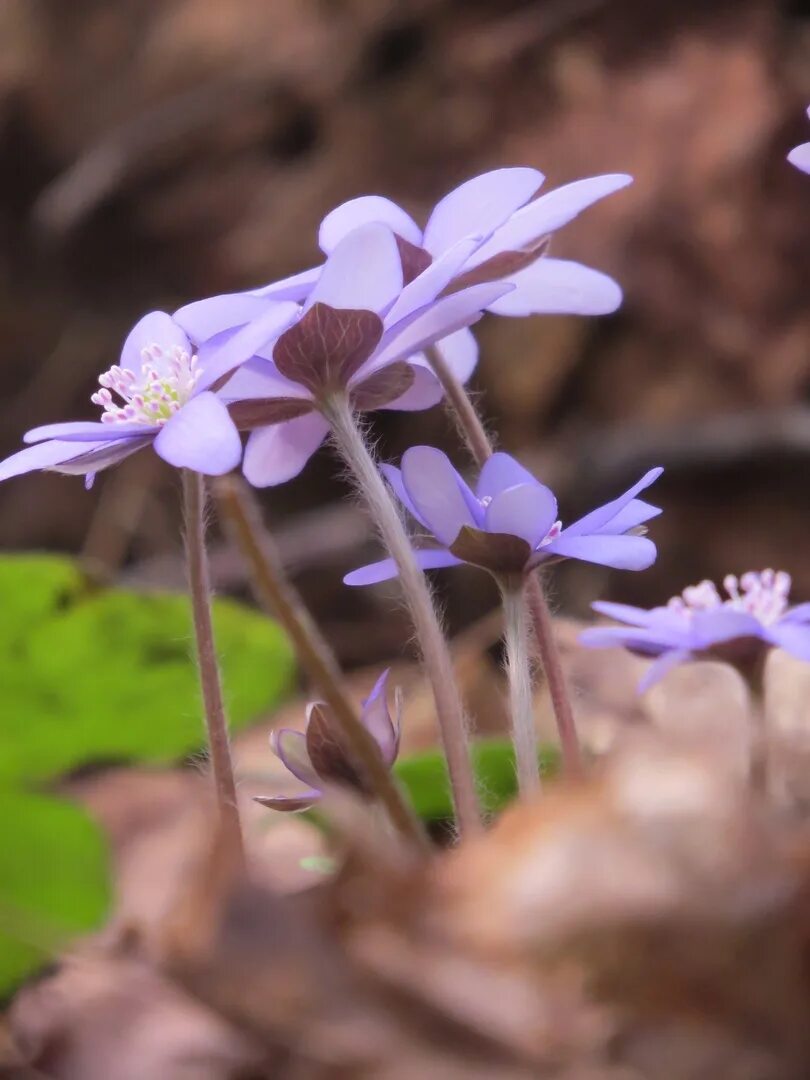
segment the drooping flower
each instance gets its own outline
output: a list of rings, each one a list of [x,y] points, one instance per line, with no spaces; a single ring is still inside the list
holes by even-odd
[[[788,155],[788,161],[795,166],[806,173],[810,173],[810,142],[796,146]],[[810,107],[807,111],[808,118],[810,118]]]
[[[240,462],[242,449],[239,433],[224,404],[213,391],[217,382],[229,372],[220,359],[204,349],[197,350],[181,326],[168,314],[157,310],[141,318],[125,340],[119,362],[99,377],[99,387],[91,399],[101,410],[100,420],[50,424],[28,431],[23,440],[31,445],[0,462],[0,481],[39,469],[86,476],[88,485],[97,472],[150,445],[169,464],[216,476],[232,470]],[[273,313],[280,328],[287,324],[297,313],[296,304],[277,304]]]
[[[439,402],[443,390],[420,350],[441,338],[450,338],[480,318],[485,307],[514,287],[505,282],[477,284],[437,299],[476,241],[472,238],[461,239],[417,279],[405,285],[397,240],[387,225],[369,224],[352,231],[341,240],[327,260],[297,319],[279,334],[277,304],[233,335],[214,354],[219,369],[237,370],[220,392],[240,430],[251,430],[244,456],[244,474],[255,487],[280,484],[298,474],[330,430],[323,411],[334,394],[348,394],[356,410],[390,409],[419,410]],[[469,350],[461,343],[454,371],[462,377],[469,364]]]
[[[640,693],[649,688],[674,667],[694,659],[714,659],[727,661],[746,672],[770,647],[779,647],[804,660],[810,661],[810,603],[789,608],[790,574],[768,569],[761,572],[748,572],[739,577],[728,575],[724,580],[725,598],[709,580],[686,589],[663,606],[649,610],[616,603],[596,602],[592,606],[598,612],[626,624],[622,626],[588,628],[580,634],[580,642],[589,647],[621,647],[655,660],[639,685]]]
[[[656,548],[650,539],[638,534],[638,528],[661,511],[637,497],[664,471],[659,468],[650,470],[624,494],[564,528],[559,520],[555,495],[507,453],[496,453],[484,464],[473,492],[442,451],[417,445],[404,453],[401,470],[387,464],[381,467],[391,487],[407,511],[441,546],[415,548],[417,560],[424,570],[467,563],[477,565],[497,575],[522,574],[552,558],[574,558],[620,569],[643,570],[656,558]],[[348,585],[366,585],[390,579],[398,574],[393,560],[386,559],[351,572],[344,580]]]
[[[308,787],[298,795],[257,797],[256,801],[271,808],[286,811],[304,810],[322,798],[324,786],[330,784],[347,785],[364,794],[369,795],[363,776],[347,746],[341,730],[328,706],[319,702],[308,705],[305,732],[279,728],[271,734],[271,746],[275,754],[295,777]],[[361,721],[377,742],[386,765],[390,768],[397,757],[400,739],[400,703],[396,699],[396,715],[392,718],[387,701],[387,684],[391,669],[385,669],[361,707]]]

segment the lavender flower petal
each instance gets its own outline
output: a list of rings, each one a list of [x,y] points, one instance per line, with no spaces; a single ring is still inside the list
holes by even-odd
[[[303,302],[318,279],[323,267],[318,266],[254,290],[249,290],[249,295],[269,300]]]
[[[142,350],[156,344],[160,346],[167,360],[173,348],[178,347],[185,352],[191,352],[191,344],[184,330],[169,314],[163,311],[153,311],[142,317],[134,326],[125,340],[121,353],[120,362],[122,366],[136,372],[140,372],[143,366]],[[150,358],[150,363],[161,370],[160,360]]]
[[[639,571],[647,568],[653,564],[657,554],[655,544],[645,537],[633,536],[617,536],[601,535],[571,536],[569,530],[564,530],[559,537],[544,548],[543,552],[560,555],[611,567],[617,569]]]
[[[466,237],[442,253],[420,274],[403,288],[384,320],[387,329],[433,301],[448,286],[480,242],[479,237]]]
[[[621,622],[643,626],[650,625],[659,621],[660,608],[649,610],[634,606],[618,603],[602,601],[595,601],[591,606],[596,612]]]
[[[350,586],[363,586],[375,584],[396,578],[398,571],[395,560],[388,558],[357,569],[344,576],[343,583]],[[459,565],[463,562],[444,549],[416,549],[414,553],[417,564],[424,570],[443,568]]]
[[[53,440],[37,443],[13,454],[0,463],[0,481],[38,470],[50,470],[81,475],[96,471],[128,456],[147,444],[149,439],[131,438],[127,440],[101,440],[97,442],[84,442]]]
[[[467,289],[440,299],[411,320],[407,320],[399,327],[395,327],[384,339],[380,348],[364,367],[359,370],[358,377],[365,377],[377,370],[400,359],[406,359],[430,344],[478,321],[486,307],[513,287],[509,284],[496,282],[473,286]]]
[[[776,646],[785,650],[803,661],[810,661],[810,627],[802,623],[792,622],[786,619],[768,628],[767,633],[767,639]]]
[[[782,621],[787,622],[803,623],[810,622],[810,603],[802,603],[788,610],[783,617]]]
[[[502,490],[519,485],[533,485],[538,483],[534,476],[510,455],[503,452],[496,452],[486,461],[481,470],[476,488],[477,498],[490,500]]]
[[[385,225],[369,224],[356,229],[341,240],[330,255],[304,306],[305,313],[316,303],[322,303],[334,308],[360,309],[380,313],[386,310],[399,294],[403,286],[401,261],[395,236]]]
[[[23,437],[24,443],[33,443],[53,439],[71,442],[109,442],[157,433],[159,427],[136,422],[108,424],[90,421],[79,421],[45,425],[30,430]]]
[[[466,236],[477,234],[487,237],[534,195],[543,183],[543,174],[531,168],[506,168],[489,172],[463,183],[442,199],[433,210],[424,232],[423,247],[435,256]]]
[[[430,529],[427,523],[422,517],[412,501],[405,487],[400,469],[390,464],[380,464],[380,470],[394,493],[413,518],[426,529]]]
[[[469,505],[476,499],[444,453],[434,448],[425,446],[415,446],[406,451],[402,459],[402,481],[411,501],[435,537],[442,543],[449,546],[456,538],[464,525],[476,527],[478,523]]]
[[[787,160],[797,168],[806,173],[810,173],[810,142],[796,146],[788,155]]]
[[[530,248],[542,238],[567,224],[594,203],[632,183],[634,178],[625,174],[609,174],[576,181],[558,188],[530,202],[511,216],[476,253],[469,266],[476,266],[503,251],[521,251]]]
[[[672,670],[693,658],[691,653],[686,649],[672,650],[664,653],[652,663],[645,674],[639,682],[637,689],[639,694],[643,694],[662,679]]]
[[[398,747],[398,731],[391,718],[387,702],[387,684],[391,669],[386,669],[379,677],[367,699],[363,702],[361,715],[363,724],[374,738],[379,746],[384,760],[388,766],[392,765],[397,755]]]
[[[696,612],[692,619],[690,635],[690,641],[695,649],[712,647],[710,646],[746,636],[757,637],[762,636],[762,623],[755,617],[747,613],[726,608],[718,608],[713,610]]]
[[[172,466],[186,468],[208,475],[223,475],[237,466],[242,456],[242,447],[239,434],[223,402],[210,392],[205,392],[189,400],[163,427],[154,440],[154,451]]]
[[[408,389],[398,397],[377,407],[387,410],[412,411],[420,411],[433,407],[443,399],[444,391],[423,354],[417,354],[408,361],[413,375],[413,381]]]
[[[542,257],[524,269],[503,279],[513,284],[513,290],[488,306],[492,313],[504,316],[525,316],[533,314],[574,314],[588,316],[609,314],[617,310],[622,301],[622,290],[614,280],[605,274],[576,262]]]
[[[549,488],[534,481],[530,484],[521,484],[502,491],[495,495],[485,511],[485,527],[488,532],[513,535],[524,539],[532,550],[544,539],[557,517],[557,500]]]
[[[184,305],[174,312],[173,319],[185,332],[191,341],[198,347],[224,331],[243,326],[264,314],[268,306],[268,301],[248,293],[231,293],[218,295]]]
[[[596,531],[597,534],[604,532],[611,534],[621,534],[635,528],[660,515],[662,509],[639,499],[633,499],[611,519],[609,523]]]
[[[563,535],[569,538],[591,534],[610,529],[620,513],[643,490],[650,486],[663,472],[662,468],[658,467],[650,470],[633,486],[616,499],[589,513],[566,528]]]
[[[317,790],[320,784],[320,780],[312,764],[307,747],[305,733],[287,728],[273,730],[270,737],[270,742],[272,750],[290,772],[299,780]],[[312,706],[307,709],[308,717]]]
[[[373,223],[384,224],[393,232],[412,244],[422,246],[422,233],[419,227],[407,213],[394,202],[384,197],[372,195],[359,197],[345,202],[334,209],[322,220],[319,231],[319,247],[328,255],[348,234],[362,225]]]
[[[279,485],[298,475],[326,437],[329,429],[327,421],[318,412],[310,412],[303,416],[252,432],[248,438],[244,453],[243,470],[245,476],[252,485],[259,488]]]
[[[300,310],[297,304],[285,302],[266,306],[264,313],[229,337],[224,344],[212,349],[201,348],[201,360],[202,372],[196,388],[198,392],[209,388],[224,375],[248,361],[262,349],[275,342],[282,333],[292,324]]]
[[[322,798],[322,791],[315,789],[309,789],[297,795],[279,796],[254,796],[254,801],[268,808],[283,812],[296,812],[305,810],[310,808]]]

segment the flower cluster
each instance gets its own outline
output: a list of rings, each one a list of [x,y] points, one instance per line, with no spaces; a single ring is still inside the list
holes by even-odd
[[[486,311],[511,316],[550,312],[597,314],[614,310],[622,299],[618,285],[599,271],[547,255],[550,236],[593,203],[631,183],[626,174],[609,175],[578,181],[536,198],[544,176],[532,168],[508,168],[486,173],[459,186],[437,204],[423,229],[393,201],[371,195],[342,204],[325,217],[317,235],[326,260],[319,266],[252,291],[211,297],[185,305],[173,313],[151,312],[138,322],[125,341],[118,362],[102,375],[91,401],[102,409],[100,420],[47,425],[26,433],[30,446],[0,463],[0,480],[42,469],[85,475],[90,483],[95,474],[147,445],[171,465],[211,475],[226,473],[242,462],[246,477],[256,486],[277,485],[297,475],[328,433],[325,407],[335,394],[347,394],[357,412],[376,409],[419,410],[437,404],[443,393],[423,350],[435,346],[458,379],[466,382],[476,365],[478,350],[469,328]],[[241,432],[249,434],[243,454]]]
[[[239,467],[253,487],[271,487],[295,478],[331,431],[373,512],[390,556],[346,575],[348,585],[369,585],[400,576],[433,690],[460,825],[474,825],[479,818],[462,705],[443,633],[422,571],[469,564],[495,575],[503,592],[514,737],[521,792],[535,792],[538,780],[527,621],[529,607],[565,751],[572,765],[578,764],[575,730],[543,595],[531,572],[548,563],[571,558],[618,569],[642,571],[657,558],[645,525],[661,511],[640,496],[663,472],[653,467],[622,494],[565,525],[554,493],[507,453],[492,453],[484,432],[480,474],[471,488],[441,450],[417,445],[404,452],[400,468],[374,463],[355,415],[379,409],[417,411],[433,407],[448,392],[457,407],[479,356],[471,328],[486,312],[509,317],[554,313],[596,315],[614,312],[622,300],[620,286],[597,270],[550,255],[553,234],[594,203],[630,184],[624,173],[593,177],[538,195],[544,176],[532,167],[490,171],[462,184],[438,202],[422,227],[398,204],[376,195],[352,199],[329,212],[319,226],[320,265],[254,290],[205,298],[169,312],[154,311],[141,318],[126,337],[118,361],[100,375],[91,401],[100,411],[99,419],[46,425],[27,432],[26,447],[0,463],[0,481],[38,469],[83,475],[89,486],[95,474],[147,446],[185,475],[186,509],[196,506],[198,546],[203,547],[201,475],[219,476]],[[789,576],[768,570],[725,579],[726,597],[706,581],[652,611],[600,602],[593,607],[624,625],[588,629],[581,640],[593,647],[620,645],[654,660],[643,687],[684,661],[714,656],[750,669],[774,645],[810,661],[810,604],[788,609]],[[385,671],[352,724],[350,712],[339,721],[325,704],[310,704],[305,731],[279,730],[272,749],[306,788],[301,794],[260,799],[275,809],[296,810],[312,805],[332,783],[382,797],[396,822],[398,795],[387,773],[398,753],[400,721],[389,714]],[[196,551],[195,614],[206,618],[204,552]],[[391,499],[392,494],[422,535],[413,544]],[[810,143],[793,150],[790,161],[810,173]],[[233,778],[224,778],[223,813],[234,813]],[[218,764],[224,775],[232,768],[226,752]]]

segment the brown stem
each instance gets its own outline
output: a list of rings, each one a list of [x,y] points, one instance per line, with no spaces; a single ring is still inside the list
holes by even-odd
[[[248,567],[254,593],[261,606],[281,623],[290,638],[302,666],[329,706],[377,798],[386,809],[394,826],[420,850],[427,851],[428,845],[423,829],[384,763],[376,742],[360,721],[345,689],[337,660],[287,576],[275,545],[263,526],[257,502],[246,484],[238,477],[231,475],[215,480],[215,492],[221,516],[232,540],[241,551]]]
[[[565,768],[569,775],[578,775],[582,768],[581,750],[557,647],[553,635],[553,625],[538,570],[526,579],[526,597],[537,643],[539,656],[548,684],[555,715]],[[444,390],[447,405],[475,463],[481,468],[494,451],[493,444],[469,395],[436,348],[432,347],[426,350],[429,362]]]
[[[229,740],[228,728],[223,701],[211,612],[209,571],[205,540],[205,480],[199,473],[184,469],[182,473],[186,549],[189,585],[191,597],[199,676],[206,722],[210,757],[221,827],[229,842],[237,850],[240,861],[244,861],[244,848]]]
[[[530,575],[527,580],[527,600],[536,638],[539,657],[544,671],[556,720],[564,764],[568,775],[575,776],[582,773],[581,752],[574,718],[558,648],[555,640],[553,622],[538,572]]]
[[[482,823],[470,757],[466,722],[449,650],[424,573],[417,564],[406,530],[370,451],[347,398],[335,394],[324,405],[338,451],[352,472],[384,544],[397,565],[399,580],[414,626],[424,668],[431,684],[439,729],[447,762],[459,834],[471,834],[481,829]]]

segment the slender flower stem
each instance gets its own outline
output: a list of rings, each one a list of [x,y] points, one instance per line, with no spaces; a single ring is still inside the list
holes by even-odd
[[[281,623],[292,642],[302,666],[330,707],[369,783],[397,830],[420,850],[427,851],[428,843],[422,828],[383,761],[377,744],[361,722],[345,689],[337,660],[286,574],[272,538],[263,527],[257,502],[246,484],[237,477],[232,475],[216,479],[214,488],[222,520],[232,540],[241,551],[249,569],[254,593],[261,606]]]
[[[466,723],[449,651],[425,576],[416,562],[406,530],[382,478],[346,396],[334,394],[325,402],[324,409],[331,425],[335,445],[351,471],[386,547],[398,567],[400,583],[413,621],[424,667],[431,683],[439,728],[447,761],[459,835],[471,834],[481,829],[481,818],[470,758]]]
[[[510,702],[519,791],[524,798],[539,793],[540,782],[537,741],[534,722],[531,668],[529,649],[529,626],[524,585],[522,581],[517,583],[507,582],[501,583],[505,622],[506,665],[509,684]]]
[[[195,634],[199,676],[204,707],[211,763],[221,827],[229,843],[236,849],[240,861],[244,861],[244,848],[230,748],[227,721],[224,708],[211,613],[209,571],[205,540],[205,482],[201,474],[184,469],[182,473],[187,563]]]
[[[494,452],[493,443],[467,390],[447,364],[440,352],[434,345],[425,350],[429,362],[445,393],[445,400],[459,433],[466,444],[473,459],[480,469]]]
[[[579,775],[582,770],[582,757],[574,718],[557,647],[553,634],[553,624],[538,571],[526,580],[526,594],[539,656],[548,684],[555,715],[565,768],[569,775]],[[447,405],[475,463],[481,468],[494,451],[492,442],[468,393],[434,346],[425,351],[432,368],[444,390]]]
[[[540,570],[530,576],[527,581],[527,600],[537,643],[537,650],[546,679],[558,730],[564,763],[568,774],[574,776],[581,774],[582,770],[581,752],[564,672],[554,634],[553,622],[540,579]]]

